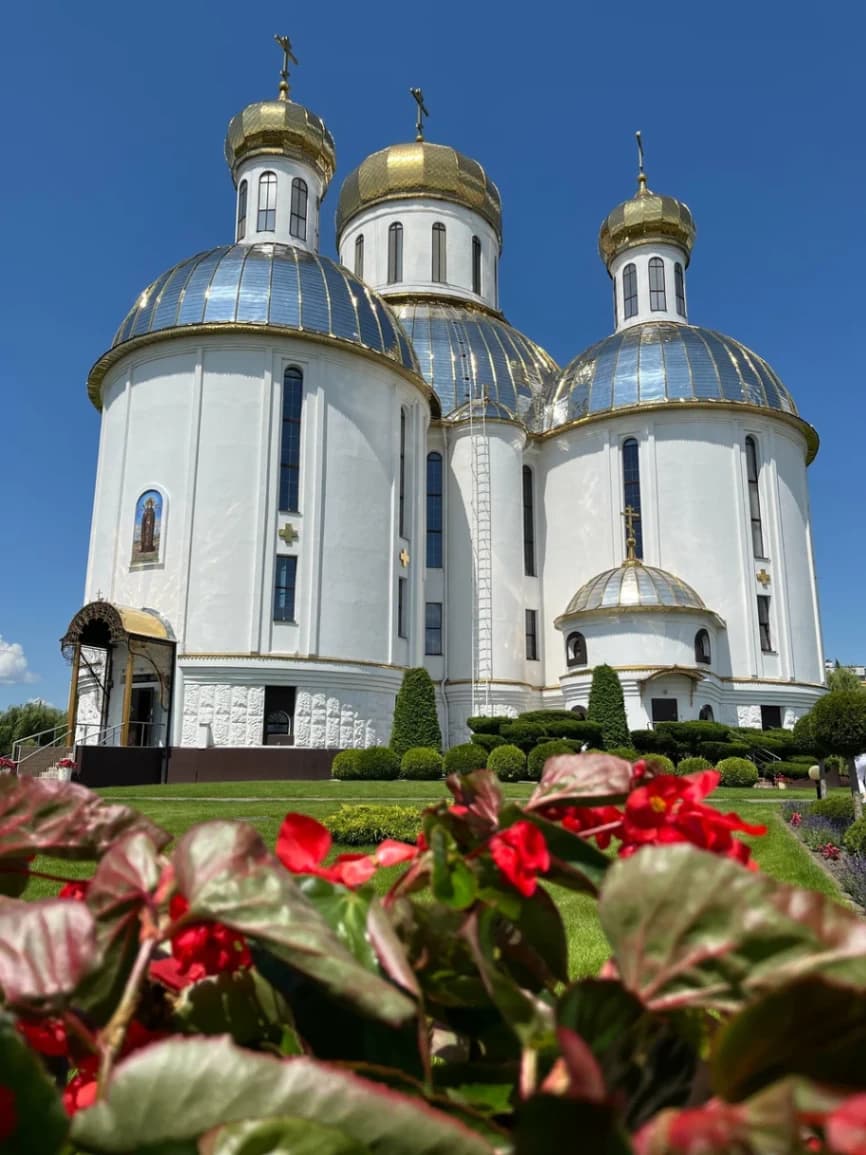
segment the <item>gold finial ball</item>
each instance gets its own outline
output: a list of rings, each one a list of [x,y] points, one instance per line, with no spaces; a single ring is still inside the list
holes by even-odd
[[[664,241],[679,246],[684,252],[687,266],[696,235],[694,219],[687,205],[673,197],[659,195],[649,190],[644,176],[635,196],[617,206],[602,223],[599,235],[599,252],[608,268],[616,256],[628,249],[648,241]]]
[[[226,159],[235,181],[238,167],[246,158],[259,155],[282,155],[304,160],[311,164],[322,179],[326,189],[335,171],[336,157],[333,138],[322,120],[303,106],[287,99],[278,99],[248,105],[230,121],[226,135],[225,150]]]
[[[367,157],[360,166],[347,176],[341,188],[337,213],[337,233],[338,237],[352,218],[372,205],[385,201],[417,196],[424,196],[456,203],[474,210],[490,224],[501,242],[502,231],[501,204],[499,190],[479,163],[450,147],[423,141],[392,145]]]

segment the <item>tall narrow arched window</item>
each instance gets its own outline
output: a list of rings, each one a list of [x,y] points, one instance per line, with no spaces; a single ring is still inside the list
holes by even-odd
[[[355,242],[354,267],[354,273],[358,278],[363,279],[364,271],[364,234],[359,234]]]
[[[530,467],[524,465],[522,474],[523,494],[523,525],[524,547],[524,573],[529,576],[535,576],[535,571],[534,495],[533,474]]]
[[[247,198],[248,190],[248,185],[247,180],[242,180],[238,188],[237,211],[237,220],[236,239],[239,241],[244,238],[246,230]]]
[[[639,464],[639,447],[636,438],[628,438],[622,444],[623,487],[624,506],[633,510],[636,516],[634,520],[635,554],[638,559],[643,558],[642,539],[640,475]],[[628,532],[626,528],[626,537]]]
[[[445,283],[447,279],[446,254],[446,231],[444,223],[438,222],[432,226],[432,281],[438,283]]]
[[[299,488],[300,438],[303,382],[302,371],[291,365],[284,371],[283,384],[281,443],[280,452],[279,499],[279,509],[283,511],[298,511]]]
[[[406,451],[406,409],[401,407],[400,418],[399,474],[399,536],[405,536],[405,511]]]
[[[686,313],[684,278],[683,266],[680,262],[676,262],[674,268],[675,280],[676,307],[678,315],[685,317]]]
[[[709,632],[705,629],[701,629],[696,632],[694,643],[695,662],[708,665],[711,663],[711,650]]]
[[[438,452],[430,452],[427,457],[426,494],[426,567],[431,568],[442,568],[443,562],[442,537],[443,515],[443,461],[442,454]]]
[[[650,307],[652,311],[666,311],[666,303],[665,276],[664,263],[661,258],[653,257],[649,262]]]
[[[613,305],[614,321],[615,329],[618,324],[618,311],[617,288],[616,278],[612,278],[612,293]]]
[[[277,178],[275,172],[265,172],[259,177],[258,193],[257,232],[275,231],[276,219]]]
[[[388,273],[387,278],[389,284],[402,282],[403,276],[403,227],[401,223],[395,222],[389,226],[388,235]]]
[[[750,436],[745,439],[748,489],[753,555],[757,558],[765,557],[763,539],[759,487],[759,465],[756,439]]]
[[[472,237],[472,291],[480,296],[481,290],[482,268],[482,248],[480,239],[476,236]]]
[[[638,314],[638,301],[636,268],[634,263],[628,263],[623,270],[623,295],[624,319],[628,319]]]
[[[699,720],[704,721],[714,721],[714,714],[712,706],[708,704],[701,707],[699,714]]]
[[[494,306],[498,308],[499,292],[499,281],[498,276],[499,272],[498,265],[498,257],[494,254],[493,263],[493,282]]]
[[[290,225],[290,235],[305,241],[307,237],[307,215],[308,187],[305,181],[300,178],[293,178],[291,188]]]
[[[587,657],[587,650],[585,638],[580,632],[574,632],[569,634],[566,640],[566,663],[569,668],[579,666],[585,666],[588,664]]]

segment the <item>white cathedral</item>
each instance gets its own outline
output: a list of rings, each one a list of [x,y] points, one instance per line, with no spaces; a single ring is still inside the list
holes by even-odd
[[[806,473],[819,441],[768,362],[732,338],[689,323],[686,278],[696,227],[685,203],[650,191],[641,165],[636,194],[612,210],[600,227],[599,248],[613,291],[613,331],[560,369],[543,349],[508,323],[499,304],[502,207],[497,187],[477,160],[423,138],[421,93],[417,140],[376,151],[343,180],[337,207],[338,261],[319,253],[320,211],[335,169],[334,141],[320,118],[290,98],[286,67],[277,99],[248,105],[228,125],[225,152],[235,189],[233,241],[183,260],[145,287],[88,377],[88,392],[102,419],[84,603],[62,638],[73,664],[70,715],[79,745],[238,751],[272,745],[334,749],[387,743],[395,697],[406,667],[425,665],[435,684],[445,741],[465,741],[468,715],[546,708],[586,709],[593,666],[607,662],[620,673],[631,728],[671,719],[711,719],[736,725],[790,726],[823,693],[824,671]]]

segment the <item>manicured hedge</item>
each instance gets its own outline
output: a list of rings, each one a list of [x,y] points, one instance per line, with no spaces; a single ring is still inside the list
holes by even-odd
[[[487,762],[488,754],[482,747],[470,742],[452,747],[446,753],[444,757],[444,767],[446,774],[459,773],[467,773],[472,770],[484,768]]]
[[[579,751],[579,745],[566,739],[556,739],[538,744],[530,752],[527,759],[527,777],[531,780],[536,781],[540,779],[544,764],[548,759],[557,755],[575,753],[575,745]]]
[[[506,716],[472,716],[467,719],[467,724],[469,728],[473,733],[498,734],[502,725],[514,720]]]
[[[632,746],[642,753],[656,753],[665,754],[669,756],[677,752],[678,746],[672,735],[662,731],[650,730],[637,730],[631,732],[630,739]]]
[[[627,744],[629,740],[629,735],[621,683],[617,672],[608,664],[600,664],[593,669],[587,714],[588,720],[602,726],[603,744],[606,749]]]
[[[354,780],[360,777],[357,767],[357,756],[359,751],[353,748],[339,752],[332,761],[331,772],[333,778],[341,780]]]
[[[697,754],[708,759],[716,766],[722,759],[733,757],[742,758],[750,752],[751,748],[747,743],[739,742],[703,742],[698,745]]]
[[[358,778],[368,780],[394,780],[398,778],[400,771],[400,759],[389,747],[373,746],[357,751],[356,760],[357,774]]]
[[[539,723],[515,721],[503,725],[500,734],[506,742],[516,745],[528,753],[537,742],[542,741],[546,738],[544,727]]]
[[[844,848],[849,854],[866,855],[866,817],[855,820],[845,833],[843,841]]]
[[[764,768],[768,774],[799,780],[808,779],[808,775],[809,769],[813,762],[778,761],[777,762],[767,763]]]
[[[655,728],[657,732],[669,734],[678,746],[688,749],[692,754],[696,753],[700,743],[711,742],[726,742],[730,740],[730,727],[721,723],[706,721],[684,721],[680,722],[658,722]]]
[[[850,794],[834,793],[824,799],[818,800],[810,804],[807,813],[836,822],[854,823],[854,816],[853,800]]]
[[[699,756],[685,757],[677,764],[675,774],[682,775],[698,772],[704,770],[713,768],[712,763],[704,757]]]
[[[526,776],[527,757],[519,747],[512,745],[502,745],[491,751],[487,763],[487,768],[496,774],[500,780],[510,782],[517,782]]]
[[[436,706],[434,685],[428,672],[423,666],[405,670],[395,704],[390,742],[390,748],[399,760],[408,749],[419,747],[428,747],[441,752],[442,738]]]
[[[675,764],[671,759],[663,755],[657,754],[651,754],[646,756],[645,760],[649,768],[656,774],[675,774],[677,771]]]
[[[721,785],[731,787],[745,787],[754,786],[758,780],[758,770],[754,763],[745,758],[731,757],[719,762],[716,768],[721,775]]]
[[[419,810],[411,807],[388,805],[344,805],[335,813],[324,819],[324,823],[330,831],[336,843],[352,846],[372,846],[387,838],[414,843],[421,829],[421,816]]]
[[[428,747],[417,747],[407,750],[400,761],[400,778],[414,780],[436,780],[442,778],[444,761],[440,753]]]
[[[642,756],[637,750],[632,747],[615,747],[606,752],[612,755],[618,757],[630,762],[638,761]]]
[[[498,734],[480,733],[473,733],[470,738],[471,742],[479,746],[486,751],[490,751],[498,746],[505,744],[505,739]]]

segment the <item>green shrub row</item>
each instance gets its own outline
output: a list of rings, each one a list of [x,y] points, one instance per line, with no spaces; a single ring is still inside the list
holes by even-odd
[[[508,744],[517,745],[527,753],[541,741],[557,738],[567,738],[594,746],[600,746],[602,742],[602,725],[576,718],[570,711],[548,710],[527,711],[516,718],[505,716],[472,716],[466,721],[472,733],[472,741],[490,750],[498,745],[497,738]]]
[[[675,773],[682,775],[698,772],[704,770],[713,768],[713,763],[709,760],[700,756],[691,756],[678,761]]]
[[[415,747],[405,751],[400,764],[400,778],[410,780],[437,780],[443,778],[444,766],[444,760],[442,755],[437,751],[429,747]]]
[[[324,822],[336,843],[352,846],[373,846],[387,838],[414,843],[421,829],[421,811],[412,807],[393,805],[343,805],[336,813],[327,817]]]
[[[853,821],[846,831],[843,840],[844,849],[851,854],[866,855],[866,817]]]
[[[332,763],[331,772],[334,778],[346,781],[351,780],[396,780],[400,773],[400,758],[388,747],[375,746],[362,749],[351,749],[343,751],[336,755]]]

